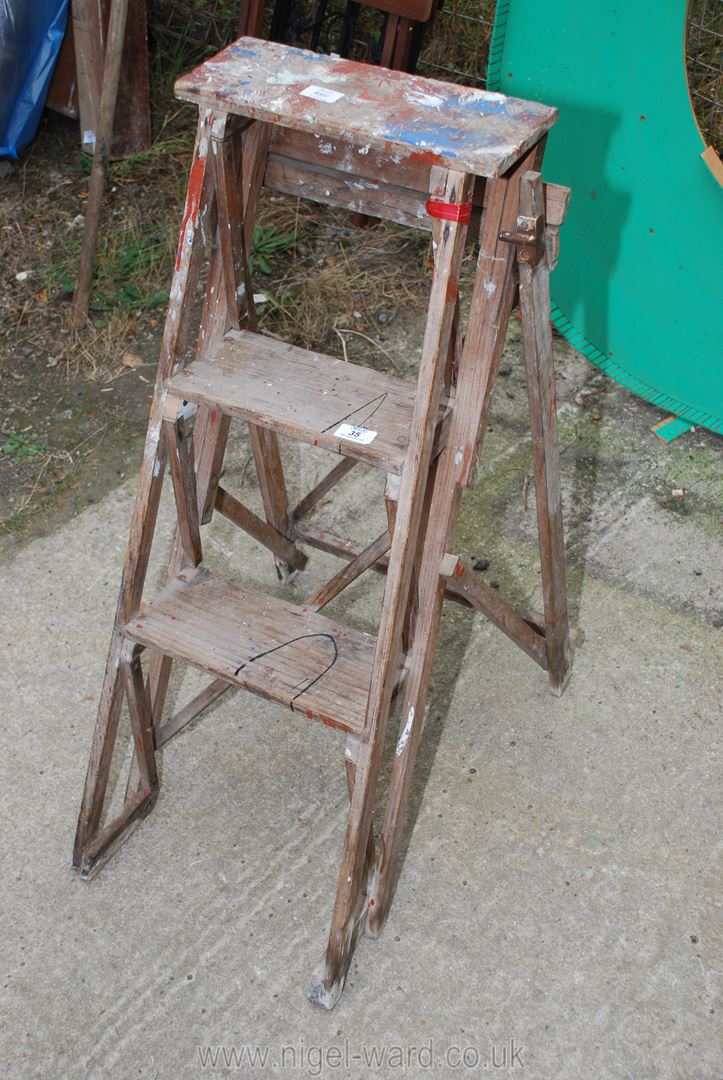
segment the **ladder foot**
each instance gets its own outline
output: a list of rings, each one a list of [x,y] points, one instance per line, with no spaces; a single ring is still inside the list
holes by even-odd
[[[584,632],[578,628],[570,628],[568,641],[561,672],[549,671],[549,686],[551,694],[560,698],[567,688],[571,678],[574,654],[584,641]]]
[[[81,880],[90,881],[96,876],[122,844],[127,840],[153,808],[157,800],[159,792],[157,787],[152,790],[140,790],[135,797],[129,799],[121,813],[93,838],[79,853],[78,859],[73,861],[75,868],[79,870]]]
[[[308,992],[308,998],[314,1004],[329,1010],[334,1008],[342,995],[346,978],[346,972],[336,978],[330,977],[327,970],[328,964],[324,960],[313,973]]]
[[[292,583],[298,575],[299,571],[293,568],[286,563],[279,560],[275,560],[277,575],[281,584],[288,585]]]

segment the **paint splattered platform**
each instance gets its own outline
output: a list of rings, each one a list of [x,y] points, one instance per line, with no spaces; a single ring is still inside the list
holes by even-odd
[[[174,90],[179,98],[225,112],[247,116],[309,133],[322,131],[370,150],[381,150],[396,162],[410,160],[493,178],[501,175],[550,129],[557,119],[557,109],[545,105],[372,66],[251,38],[242,38],[177,82]]]

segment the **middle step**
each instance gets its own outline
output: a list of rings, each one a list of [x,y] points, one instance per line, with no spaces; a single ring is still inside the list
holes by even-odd
[[[401,473],[412,426],[416,384],[338,359],[306,350],[248,331],[229,331],[214,353],[200,357],[170,380],[169,392],[185,400],[217,406],[221,411],[341,455],[354,457],[394,474]],[[449,411],[446,399],[440,407],[438,426],[438,451],[440,425]]]
[[[137,642],[179,660],[183,660],[214,675],[334,728],[360,735],[365,721],[376,639],[371,635],[335,622],[319,613],[252,590],[202,569],[188,570],[170,583],[125,626],[126,633]]]

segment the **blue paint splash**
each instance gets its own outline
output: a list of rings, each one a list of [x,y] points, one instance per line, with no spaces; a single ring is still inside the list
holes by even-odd
[[[290,55],[301,57],[311,62],[320,63],[328,62],[329,58],[327,55],[314,53],[297,47],[287,47],[285,51]]]
[[[257,56],[257,50],[247,47],[234,45],[229,48],[232,55],[244,58],[252,58]]]
[[[408,127],[392,125],[386,127],[381,133],[382,138],[415,147],[421,151],[426,150],[440,153],[447,157],[459,157],[459,145],[465,141],[464,134],[452,131],[448,127],[432,125]]]
[[[498,100],[490,100],[483,98],[470,97],[469,95],[451,95],[445,99],[445,108],[457,109],[464,112],[478,113],[484,115],[493,114],[508,116],[508,109],[509,99],[505,98]]]

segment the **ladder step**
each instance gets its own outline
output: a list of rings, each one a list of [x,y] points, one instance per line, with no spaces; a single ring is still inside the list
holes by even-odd
[[[141,644],[191,664],[236,685],[334,728],[359,735],[365,719],[376,637],[334,622],[322,615],[247,588],[201,569],[187,571],[168,585],[125,626],[127,634]]]
[[[416,385],[386,374],[247,331],[229,331],[215,352],[197,360],[171,379],[168,391],[186,400],[214,405],[227,413],[319,447],[375,465],[390,473],[400,474],[404,462],[413,415]],[[449,410],[446,400],[440,409],[440,422]],[[367,429],[355,439],[353,430]]]

